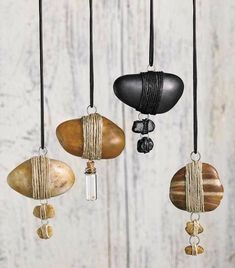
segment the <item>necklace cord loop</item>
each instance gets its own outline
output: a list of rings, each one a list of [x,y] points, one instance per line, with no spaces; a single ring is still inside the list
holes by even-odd
[[[154,59],[154,15],[153,0],[150,0],[150,28],[149,45],[149,66],[152,67],[153,67]]]
[[[197,71],[197,39],[196,16],[196,0],[193,0],[193,129],[194,151],[195,154],[199,153],[198,152],[198,119],[197,100],[198,96],[197,95],[197,86],[198,82]]]
[[[41,129],[41,147],[39,148],[44,149],[45,147],[45,136],[44,117],[44,68],[43,47],[43,13],[42,0],[39,0],[39,44],[40,70],[40,111]]]
[[[93,5],[92,0],[89,0],[90,14],[90,107],[93,108],[94,104],[94,71],[93,54]]]

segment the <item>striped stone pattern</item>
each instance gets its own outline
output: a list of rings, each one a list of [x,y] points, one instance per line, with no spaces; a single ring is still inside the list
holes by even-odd
[[[217,171],[214,167],[209,164],[203,163],[202,166],[203,192],[204,190],[204,200],[205,212],[213,211],[219,206],[221,201],[223,197],[224,189],[222,185]],[[185,177],[186,171],[186,167],[183,167],[175,174],[171,182],[170,189],[170,199],[173,204],[178,208],[182,210],[186,210],[186,181]]]

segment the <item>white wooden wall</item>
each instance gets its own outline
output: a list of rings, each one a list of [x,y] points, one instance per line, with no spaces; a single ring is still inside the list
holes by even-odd
[[[60,146],[55,135],[55,129],[59,122],[84,115],[88,102],[88,0],[44,0],[46,120],[46,136],[50,157],[68,162],[74,170],[78,181],[69,193],[50,201],[56,206],[57,218],[51,222],[55,230],[55,236],[49,241],[40,241],[34,232],[40,223],[31,215],[36,202],[19,195],[7,187],[6,178],[10,170],[37,152],[39,145],[39,93],[38,36],[38,0],[0,0],[0,224],[0,268],[40,268],[44,267],[63,268],[200,268],[235,268],[235,177],[235,91],[234,87],[235,81],[235,2],[231,0],[198,0],[199,88],[199,145],[204,161],[216,165],[225,187],[225,196],[221,206],[214,212],[203,215],[201,221],[206,230],[201,236],[201,243],[206,249],[206,254],[195,258],[184,256],[184,247],[188,245],[188,237],[184,230],[189,214],[176,209],[168,199],[170,181],[174,173],[189,161],[189,155],[192,149],[192,2],[188,0],[156,0],[155,8],[156,34],[156,64],[159,70],[178,74],[185,81],[185,93],[175,108],[169,112],[155,117],[157,129],[151,136],[155,142],[155,149],[148,155],[136,154],[136,144],[138,137],[131,132],[132,121],[137,118],[137,112],[122,104],[113,94],[112,85],[114,79],[122,74],[145,71],[148,61],[148,0],[106,0],[94,1],[95,31],[95,65],[96,103],[99,112],[116,122],[126,130],[126,151],[117,160],[101,161],[97,164],[99,172],[99,200],[95,203],[89,203],[84,199],[85,183],[83,174],[85,161],[67,154]]]

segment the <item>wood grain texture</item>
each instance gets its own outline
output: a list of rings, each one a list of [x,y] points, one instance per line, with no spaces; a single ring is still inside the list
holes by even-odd
[[[132,0],[94,1],[95,82],[96,86],[95,101],[99,112],[126,129],[126,150],[118,159],[98,162],[97,167],[99,178],[99,199],[94,205],[85,201],[85,161],[67,154],[60,146],[56,138],[55,129],[58,124],[71,118],[80,118],[85,112],[89,101],[88,50],[88,1],[70,0],[44,1],[46,122],[46,138],[50,157],[66,162],[74,169],[78,181],[68,194],[52,199],[50,203],[56,208],[56,218],[52,220],[54,235],[49,241],[40,241],[34,232],[39,226],[39,221],[32,216],[33,207],[39,203],[17,194],[7,186],[6,177],[10,170],[37,152],[39,145],[39,83],[38,26],[37,1],[21,0],[1,0],[0,5],[0,171],[1,176],[0,185],[0,268],[37,268],[46,267],[69,268],[183,268],[187,267],[194,268],[233,268],[235,264],[235,241],[233,233],[235,226],[234,198],[235,180],[235,129],[234,110],[235,92],[234,88],[235,50],[235,2],[231,0],[198,0],[199,126],[199,148],[202,155],[202,161],[209,162],[217,168],[225,189],[225,197],[220,207],[214,212],[203,215],[200,221],[205,230],[200,238],[206,253],[196,259],[185,256],[183,251],[188,242],[188,236],[184,230],[189,214],[175,209],[168,197],[170,181],[175,172],[188,161],[192,146],[192,7],[189,0],[155,0],[156,28],[156,65],[158,70],[178,74],[185,82],[185,93],[174,109],[165,114],[154,117],[156,131],[150,135],[155,142],[155,148],[148,156],[136,154],[136,143],[139,137],[131,132],[132,122],[137,119],[137,112],[121,104],[113,94],[112,83],[119,75],[145,71],[148,63],[148,1]]]

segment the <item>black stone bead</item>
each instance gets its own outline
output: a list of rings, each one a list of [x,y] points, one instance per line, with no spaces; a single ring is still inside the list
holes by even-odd
[[[140,139],[137,144],[137,151],[140,153],[144,153],[144,154],[148,153],[153,149],[154,145],[154,144],[151,138],[145,137],[144,137]]]
[[[154,131],[155,127],[155,125],[153,121],[149,119],[146,118],[146,119],[134,121],[133,125],[132,130],[134,133],[139,133],[143,135],[148,134],[150,132]]]

